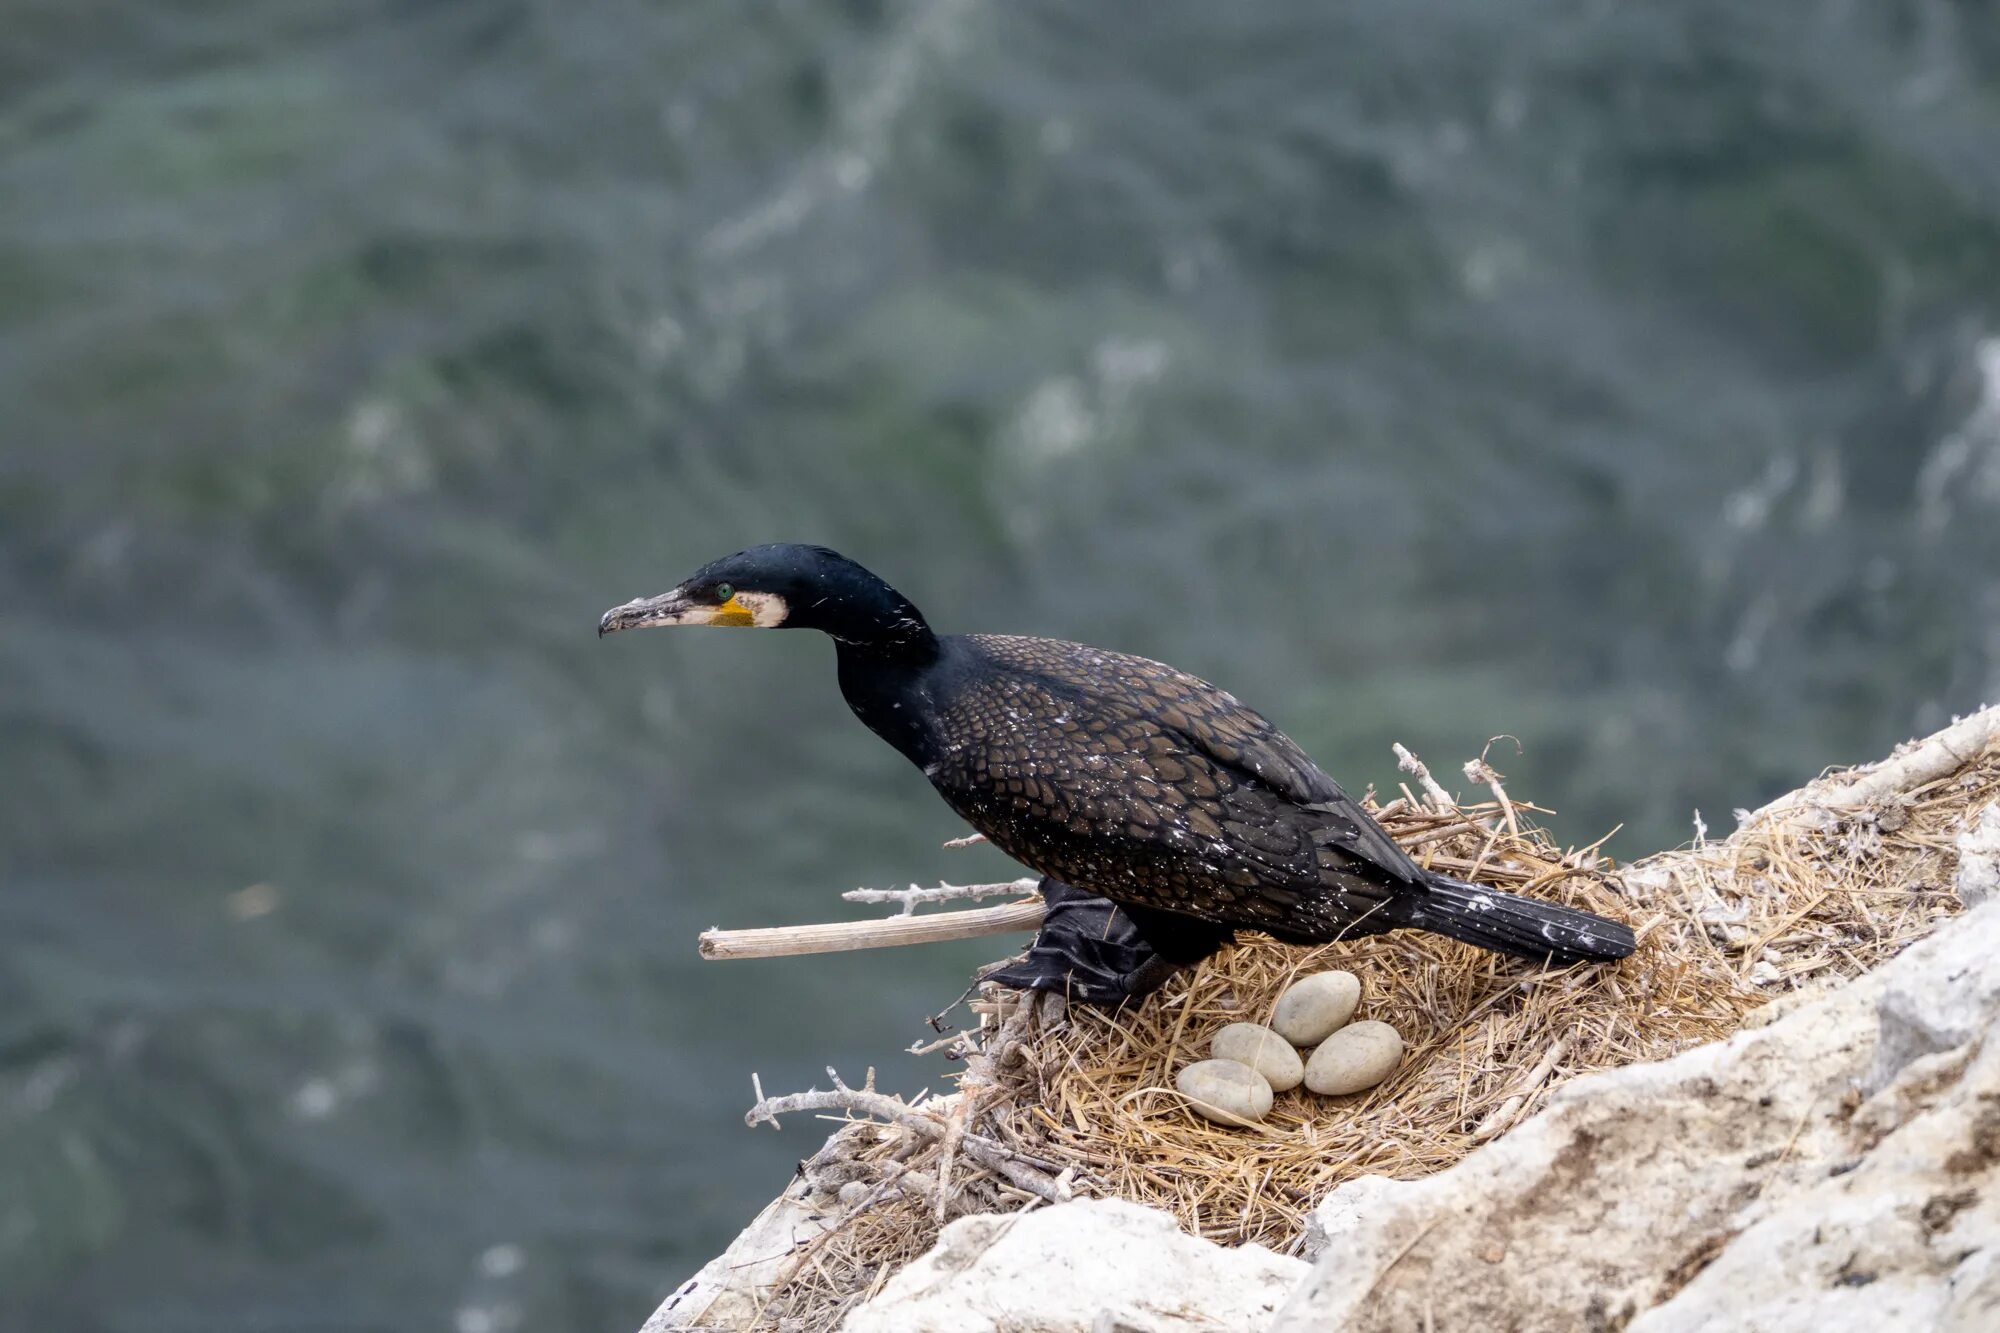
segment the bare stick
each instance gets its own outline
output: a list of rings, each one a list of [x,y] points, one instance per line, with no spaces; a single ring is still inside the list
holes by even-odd
[[[1463,770],[1468,781],[1487,786],[1493,793],[1501,808],[1508,833],[1515,837],[1519,837],[1519,828],[1514,808],[1502,785],[1502,775],[1490,765],[1483,756],[1466,762]]]
[[[776,1126],[778,1116],[804,1111],[837,1110],[856,1111],[884,1122],[900,1125],[930,1137],[936,1137],[943,1132],[941,1123],[932,1115],[911,1108],[899,1098],[874,1090],[872,1070],[862,1089],[854,1089],[845,1084],[830,1067],[827,1071],[835,1086],[831,1091],[811,1090],[801,1093],[772,1097],[762,1096],[761,1081],[753,1074],[753,1086],[759,1094],[756,1104],[746,1113],[745,1122],[751,1127],[768,1122]]]
[[[1738,819],[1739,828],[1779,817],[1794,818],[1814,810],[1850,814],[1945,776],[1974,761],[1990,747],[2000,744],[2000,704],[1963,718],[1875,764],[1806,786]]]
[[[753,1127],[766,1121],[775,1125],[780,1115],[808,1111],[842,1110],[906,1128],[933,1140],[945,1137],[948,1127],[941,1116],[908,1106],[901,1099],[874,1091],[872,1072],[863,1089],[849,1088],[832,1068],[827,1070],[835,1086],[831,1091],[814,1090],[776,1097],[762,1096],[760,1079],[752,1078],[759,1095],[756,1103],[746,1114],[745,1123]],[[967,1156],[996,1171],[1018,1187],[1051,1202],[1063,1201],[1068,1195],[1044,1169],[1050,1163],[1017,1151],[984,1135],[962,1130],[958,1145]]]
[[[928,1055],[943,1049],[960,1046],[966,1039],[964,1033],[954,1031],[927,1043],[920,1040],[905,1049],[907,1054],[918,1056]]]
[[[777,957],[931,943],[1038,929],[1043,919],[1044,906],[1039,898],[993,907],[918,916],[898,916],[880,920],[829,923],[736,930],[710,929],[699,936],[700,955],[709,960]]]
[[[966,1155],[996,1171],[1017,1187],[1048,1202],[1064,1202],[1074,1196],[1065,1182],[1031,1166],[1019,1155],[991,1140],[966,1134],[961,1143]]]
[[[967,1114],[971,1109],[971,1100],[963,1096],[948,1115],[936,1169],[938,1196],[936,1201],[935,1220],[941,1225],[945,1222],[947,1209],[951,1194],[951,1172],[954,1159],[965,1134]]]
[[[1453,797],[1436,782],[1425,764],[1399,742],[1391,745],[1398,759],[1399,769],[1414,776],[1436,807],[1440,809],[1456,809],[1457,804]]]
[[[928,888],[912,884],[906,890],[858,888],[844,892],[841,897],[846,901],[864,903],[881,903],[890,902],[902,904],[902,915],[911,915],[918,904],[963,899],[978,899],[1006,894],[1021,895],[1035,892],[1040,882],[1036,877],[1024,877],[1013,881],[971,885],[955,885],[947,882]]]
[[[956,849],[975,845],[988,841],[987,834],[975,832],[969,835],[947,840],[941,845],[945,849]]]

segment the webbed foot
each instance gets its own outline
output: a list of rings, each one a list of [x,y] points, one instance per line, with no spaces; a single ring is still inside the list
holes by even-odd
[[[983,979],[1019,989],[1058,992],[1074,1002],[1111,1006],[1142,997],[1160,987],[1182,966],[1206,956],[1234,937],[1230,928],[1145,909],[1131,909],[1046,876],[1039,887],[1046,906],[1045,919],[1033,944],[1022,959],[986,975]]]

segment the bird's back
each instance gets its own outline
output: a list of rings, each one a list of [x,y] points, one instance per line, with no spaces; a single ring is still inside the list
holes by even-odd
[[[938,669],[927,683],[934,749],[924,771],[949,804],[1004,851],[1039,871],[1121,901],[1222,922],[1317,936],[1378,908],[1388,891],[1420,875],[1403,854],[1291,740],[1260,715],[1206,681],[1149,659],[1049,639],[978,635],[950,638]]]

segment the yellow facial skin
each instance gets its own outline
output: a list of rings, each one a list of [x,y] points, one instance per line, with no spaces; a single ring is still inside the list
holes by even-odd
[[[733,593],[727,601],[711,608],[704,608],[707,618],[703,623],[719,626],[746,627],[754,625],[756,620],[755,612]]]

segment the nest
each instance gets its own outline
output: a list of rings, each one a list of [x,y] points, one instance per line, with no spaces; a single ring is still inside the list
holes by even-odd
[[[836,1108],[874,1118],[849,1124],[805,1168],[808,1188],[838,1222],[801,1248],[758,1315],[757,1327],[805,1331],[836,1328],[846,1310],[931,1246],[945,1221],[968,1213],[1017,1211],[1069,1196],[1116,1196],[1172,1213],[1188,1233],[1295,1254],[1305,1243],[1307,1214],[1339,1183],[1367,1173],[1407,1179],[1439,1171],[1534,1112],[1557,1086],[1589,1071],[1664,1058],[1735,1031],[1750,1012],[1781,994],[1865,972],[1957,911],[1955,838],[1967,813],[2000,797],[2000,750],[1986,740],[1970,759],[1856,810],[1793,798],[1751,816],[1730,839],[1668,852],[1621,870],[1592,847],[1561,849],[1486,769],[1496,799],[1457,807],[1422,774],[1428,796],[1403,792],[1370,811],[1420,862],[1452,874],[1622,919],[1634,925],[1639,949],[1623,965],[1550,972],[1416,931],[1300,949],[1250,933],[1138,1004],[1112,1013],[990,987],[973,1004],[980,1026],[954,1040],[965,1063],[955,1096],[907,1106],[868,1087],[759,1103],[761,1111]],[[1213,1033],[1232,1021],[1268,1021],[1278,996],[1295,977],[1335,967],[1353,971],[1364,984],[1360,1017],[1387,1020],[1404,1036],[1408,1053],[1386,1083],[1348,1098],[1283,1092],[1264,1126],[1234,1129],[1193,1116],[1172,1084],[1177,1070],[1206,1055]],[[832,1192],[856,1180],[843,1205]]]

